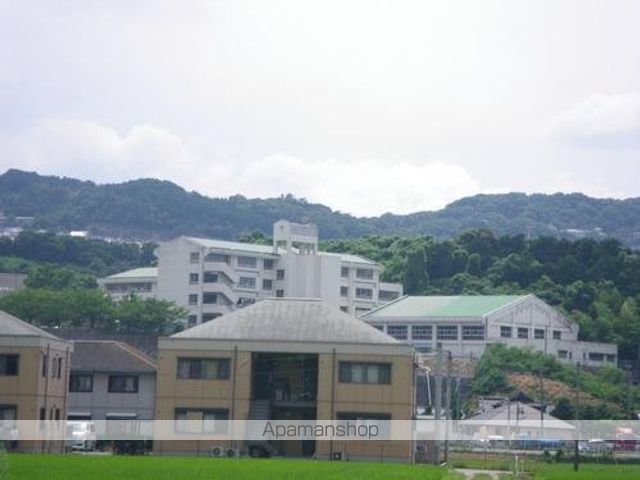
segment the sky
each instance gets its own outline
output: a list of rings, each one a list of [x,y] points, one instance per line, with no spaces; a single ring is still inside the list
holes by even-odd
[[[146,177],[165,179],[209,196],[271,197],[289,193],[360,216],[438,209],[459,198],[479,193],[520,192],[582,192],[591,196],[622,198],[640,196],[640,8],[638,0],[455,0],[227,1],[93,0],[0,0],[0,171],[15,168],[108,183]]]

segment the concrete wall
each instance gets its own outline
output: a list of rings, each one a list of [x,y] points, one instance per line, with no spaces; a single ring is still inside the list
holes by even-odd
[[[138,375],[138,393],[109,393],[108,388],[108,379],[110,374],[119,374],[118,372],[102,373],[79,372],[73,371],[72,373],[93,375],[93,392],[69,392],[69,402],[68,413],[71,415],[80,413],[89,412],[92,420],[107,420],[107,413],[136,414],[139,420],[150,420],[154,418],[155,410],[156,381],[154,373],[123,373],[123,375]]]
[[[251,352],[261,349],[247,349],[240,342],[236,354],[232,347],[225,349],[203,348],[195,349],[185,348],[175,349],[159,347],[156,407],[156,419],[174,420],[176,408],[218,408],[227,409],[231,418],[238,420],[248,420],[251,401]],[[334,354],[325,352],[318,354],[318,384],[317,419],[330,419],[342,412],[379,413],[390,415],[392,420],[410,420],[413,412],[413,356],[408,354],[398,355],[375,354],[376,346],[368,346],[369,354],[353,354],[342,352]],[[344,458],[395,461],[410,461],[410,442],[381,442],[372,441],[334,443],[333,451],[343,452]],[[231,374],[229,380],[189,380],[177,378],[177,357],[231,358]],[[338,371],[340,361],[347,361],[391,363],[391,385],[346,384],[339,382]],[[156,441],[155,450],[160,453],[206,454],[213,445],[225,445],[219,441]],[[331,442],[317,442],[317,455],[329,458]],[[315,353],[313,346],[308,345],[306,353]],[[303,344],[299,344],[293,351],[300,352]],[[332,385],[336,386],[332,404]]]
[[[18,420],[40,420],[40,409],[45,409],[47,420],[53,420],[58,410],[61,420],[66,419],[67,403],[67,392],[70,358],[72,349],[71,344],[61,341],[42,339],[38,337],[0,337],[0,354],[19,354],[18,376],[0,376],[0,405],[7,406],[15,406]],[[47,443],[30,441],[20,441],[18,447],[21,451],[62,451],[62,442],[51,442]],[[48,354],[47,374],[43,377],[42,372],[43,358]],[[57,359],[61,359],[62,363],[60,378],[57,374]]]
[[[238,299],[246,298],[252,301],[277,296],[278,290],[282,290],[285,297],[321,298],[333,305],[353,314],[363,313],[386,301],[378,300],[381,267],[374,264],[369,265],[352,262],[342,262],[338,254],[310,254],[306,255],[281,251],[277,254],[208,248],[182,237],[161,245],[156,252],[159,259],[159,268],[157,292],[158,297],[173,301],[184,307],[201,322],[203,313],[225,314],[235,309]],[[206,284],[202,283],[204,271],[217,271],[217,267],[203,260],[208,253],[219,253],[229,256],[228,266],[235,277],[245,276],[255,278],[255,288],[242,288],[236,278],[228,279],[226,275],[220,273],[218,283]],[[202,304],[202,293],[207,291],[219,293],[218,303],[211,305]],[[238,262],[239,255],[257,258],[256,268],[242,267]],[[357,268],[373,269],[374,273],[372,280],[356,278]],[[372,289],[371,299],[357,299],[355,290],[359,287]],[[398,284],[385,284],[385,289],[402,293],[402,286]],[[199,298],[198,305],[188,305],[188,294],[197,294]],[[189,283],[189,273],[198,273],[200,282],[193,285]],[[349,286],[349,297],[341,297],[339,288],[343,285]],[[274,265],[272,270],[264,269],[264,259],[273,259]],[[343,265],[351,269],[349,278],[340,277]],[[273,289],[263,290],[263,279],[272,280]],[[191,252],[199,252],[199,262],[190,263]],[[277,272],[280,268],[285,270],[285,280],[277,280]],[[220,294],[229,300],[224,301]]]
[[[421,350],[434,350],[438,342],[442,343],[443,349],[458,357],[477,358],[481,356],[489,344],[500,343],[513,347],[530,348],[555,356],[558,360],[573,363],[578,361],[588,366],[600,366],[606,363],[617,364],[617,345],[578,341],[579,327],[550,306],[536,297],[530,296],[521,301],[485,316],[471,317],[444,317],[390,318],[378,317],[368,321],[371,325],[382,327],[382,331],[389,332],[389,326],[403,325],[408,327],[408,341]],[[461,328],[466,325],[483,325],[485,329],[485,340],[463,340]],[[410,328],[414,325],[432,326],[432,340],[417,340],[412,338]],[[458,326],[458,340],[437,340],[437,326]],[[501,337],[501,330],[503,326],[511,328],[512,334],[510,338]],[[605,354],[605,358],[602,362],[590,359],[590,354]],[[528,338],[518,338],[518,328],[527,328]],[[535,329],[543,330],[544,334],[543,338],[536,338]],[[560,332],[560,339],[554,338],[554,332]]]

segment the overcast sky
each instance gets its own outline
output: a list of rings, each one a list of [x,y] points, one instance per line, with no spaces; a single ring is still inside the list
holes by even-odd
[[[18,168],[109,183],[146,176],[167,179],[209,196],[275,196],[288,192],[361,216],[437,209],[460,197],[482,192],[583,192],[593,196],[621,198],[640,195],[640,2],[636,0],[374,1],[231,0],[227,1],[67,0],[0,0],[0,169]]]

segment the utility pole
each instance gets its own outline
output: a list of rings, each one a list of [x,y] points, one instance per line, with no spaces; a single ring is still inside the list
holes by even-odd
[[[447,415],[445,430],[444,455],[444,462],[448,462],[449,444],[448,438],[449,428],[450,423],[452,419],[451,406],[451,396],[452,392],[451,387],[452,363],[452,356],[451,351],[447,351],[447,364],[446,371],[447,375],[446,384],[445,403],[445,407]]]
[[[435,394],[434,405],[437,437],[439,437],[440,427],[440,421],[442,417],[442,402],[443,358],[442,342],[438,342],[436,348],[436,364],[435,387]],[[434,461],[436,464],[440,463],[440,450],[439,452],[440,439],[436,437],[434,444]]]
[[[579,449],[580,431],[579,427],[580,419],[580,366],[581,368],[580,362],[577,362],[576,367],[576,386],[575,411],[574,415],[577,421],[576,424],[576,428],[578,433],[574,445],[574,471],[579,471]]]
[[[543,421],[544,423],[544,394],[543,371],[543,367],[540,367],[539,372],[539,391],[540,413],[540,439],[544,438],[544,432],[543,430],[544,426]]]

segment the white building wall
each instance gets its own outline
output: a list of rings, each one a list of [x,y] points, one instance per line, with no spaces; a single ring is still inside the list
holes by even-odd
[[[578,341],[579,326],[536,297],[531,295],[519,302],[482,317],[444,317],[390,318],[378,317],[364,320],[390,335],[413,344],[420,351],[429,351],[435,349],[438,342],[442,343],[442,348],[459,357],[480,357],[489,344],[502,343],[512,347],[529,348],[552,355],[561,361],[572,363],[580,362],[586,366],[601,366],[607,363],[617,365],[617,346],[613,344]],[[483,326],[485,331],[483,340],[464,340],[463,335],[463,326]],[[438,327],[453,327],[457,327],[457,338],[453,340],[438,339]],[[430,339],[414,338],[412,327],[431,327],[431,335]],[[503,327],[510,329],[510,336],[503,336]],[[519,338],[519,331],[528,333],[526,338]],[[406,330],[406,337],[397,336]]]
[[[274,226],[274,241],[286,248],[267,247],[256,251],[256,246],[248,245],[245,252],[243,245],[235,242],[221,242],[181,237],[163,244],[155,251],[158,261],[157,290],[152,294],[174,302],[188,311],[188,324],[197,324],[258,300],[271,297],[321,298],[338,308],[357,316],[402,295],[402,285],[380,282],[381,266],[368,260],[358,261],[357,257],[350,256],[348,261],[344,261],[341,254],[317,252],[317,228],[313,225],[300,225],[280,220]],[[217,272],[217,281],[205,284],[206,273]],[[240,261],[241,257],[255,258],[255,266]],[[357,274],[359,270],[372,272],[371,278],[363,278]],[[216,303],[206,303],[204,298],[211,299],[211,293],[216,295]],[[343,267],[347,268],[349,273],[345,279],[340,275]],[[347,295],[341,295],[341,286],[347,287]],[[217,254],[216,259],[208,260],[209,254]],[[381,286],[385,290],[384,298],[380,298]],[[268,268],[266,262],[272,262],[272,268]],[[284,272],[283,278],[279,278],[279,271]]]

